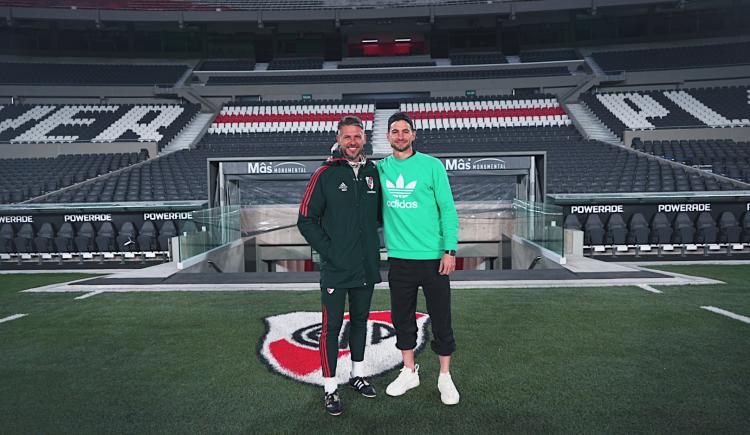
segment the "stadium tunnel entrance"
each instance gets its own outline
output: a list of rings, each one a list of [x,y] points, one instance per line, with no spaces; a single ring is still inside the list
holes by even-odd
[[[532,265],[536,267],[559,267],[562,257],[562,215],[543,211],[538,202],[545,198],[546,153],[542,152],[510,152],[500,153],[437,154],[448,173],[460,220],[458,262],[462,270],[482,270],[525,269]],[[218,158],[208,160],[209,207],[218,210],[238,210],[239,233],[244,243],[244,272],[301,272],[318,270],[320,257],[308,246],[296,227],[299,205],[312,173],[319,167],[325,157],[310,157],[294,158],[275,157],[271,158]],[[545,225],[559,228],[560,235],[554,237],[556,258],[546,261],[534,252],[549,250],[542,239],[551,238]],[[529,253],[529,245],[515,241],[513,237],[532,241],[532,248]],[[381,257],[384,262],[388,256],[383,247]]]

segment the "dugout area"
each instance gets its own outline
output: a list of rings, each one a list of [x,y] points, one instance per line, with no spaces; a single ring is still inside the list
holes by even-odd
[[[210,207],[221,209],[240,207],[239,224],[245,247],[245,272],[309,272],[318,270],[318,255],[308,247],[296,228],[297,208],[311,175],[319,166],[324,157],[300,158],[278,158],[267,159],[208,159]],[[437,154],[448,172],[460,219],[458,258],[461,263],[466,263],[467,269],[494,270],[525,268],[530,264],[518,265],[523,261],[530,262],[539,255],[524,260],[519,256],[514,267],[511,249],[518,204],[534,204],[545,196],[546,152],[509,152],[499,153]],[[559,251],[554,262],[559,263],[562,256]],[[383,247],[382,257],[385,263],[387,256]],[[528,249],[520,246],[519,251]]]

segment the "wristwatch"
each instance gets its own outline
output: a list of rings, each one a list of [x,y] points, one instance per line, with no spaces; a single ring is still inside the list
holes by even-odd
[[[456,255],[456,250],[445,250],[444,253],[455,257]]]

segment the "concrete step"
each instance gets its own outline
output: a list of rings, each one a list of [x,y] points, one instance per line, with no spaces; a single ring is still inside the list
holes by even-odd
[[[566,104],[569,115],[574,119],[577,126],[583,130],[584,136],[588,139],[592,139],[601,141],[620,146],[624,146],[622,140],[610,130],[583,104],[576,103]]]
[[[214,113],[199,113],[187,126],[183,128],[179,134],[159,153],[161,155],[173,152],[178,150],[191,148],[200,138],[212,121],[214,117]]]
[[[590,67],[596,76],[605,76],[607,75],[604,71],[596,62],[591,56],[585,56],[584,58],[586,62]]]
[[[383,156],[391,153],[391,148],[387,138],[387,121],[390,116],[399,111],[398,109],[377,109],[375,113],[373,125],[373,131],[371,134],[371,142],[373,146],[373,154],[377,156]]]

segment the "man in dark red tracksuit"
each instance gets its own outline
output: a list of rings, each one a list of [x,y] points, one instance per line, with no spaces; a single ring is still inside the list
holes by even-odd
[[[338,340],[343,321],[345,302],[348,294],[350,317],[350,344],[352,367],[349,385],[366,397],[375,397],[376,391],[363,375],[363,362],[369,312],[374,285],[381,281],[379,271],[379,238],[377,232],[381,199],[378,173],[374,164],[364,157],[363,149],[366,139],[361,120],[353,116],[346,116],[339,122],[337,138],[338,149],[312,176],[300,206],[297,226],[311,247],[321,255],[320,285],[323,315],[320,342],[320,351],[325,393],[324,400],[326,410],[333,415],[342,414],[343,406],[337,391],[336,369],[339,346]]]

